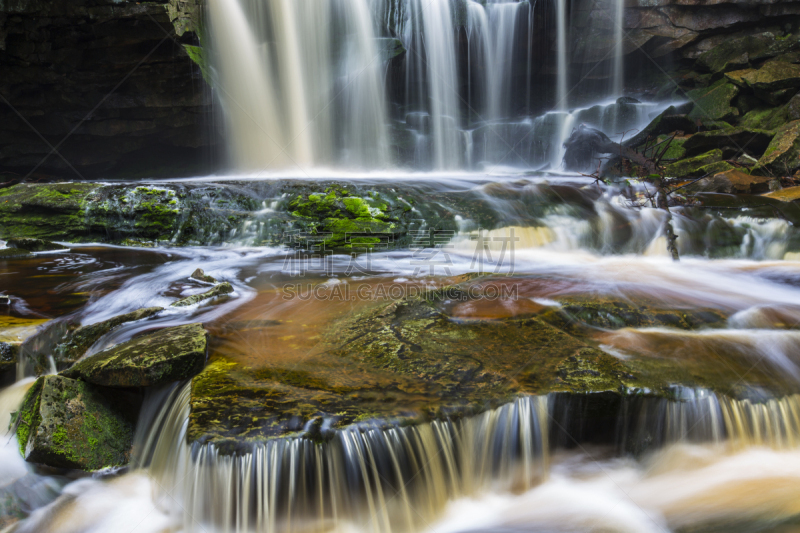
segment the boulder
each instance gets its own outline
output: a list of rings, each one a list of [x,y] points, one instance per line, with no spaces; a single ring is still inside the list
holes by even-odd
[[[736,71],[726,74],[727,79],[740,86],[746,86],[754,92],[756,96],[771,104],[776,105],[786,102],[800,87],[800,66],[779,60],[774,60],[768,62],[758,69],[749,69]]]
[[[665,169],[665,176],[670,177],[689,177],[695,175],[701,168],[714,163],[721,162],[723,155],[722,150],[716,149],[700,155],[678,161],[669,165]]]
[[[115,317],[99,323],[81,327],[74,331],[70,336],[68,341],[57,346],[56,350],[59,362],[66,362],[71,363],[76,361],[81,358],[92,345],[103,336],[115,328],[125,323],[141,320],[152,316],[164,310],[163,308],[157,307],[141,309]]]
[[[697,65],[701,68],[714,72],[724,72],[748,66],[751,62],[778,56],[797,47],[798,41],[795,37],[781,38],[770,32],[765,32],[760,34],[750,35],[734,39],[726,39],[722,38],[718,44],[698,57]]]
[[[764,174],[776,176],[783,176],[792,175],[800,166],[800,120],[790,122],[779,129],[756,166],[752,170],[752,174]]]
[[[220,283],[208,291],[203,293],[190,296],[173,303],[170,307],[187,307],[209,299],[233,293],[234,290],[231,284],[227,282]]]
[[[206,275],[202,269],[198,268],[193,273],[190,278],[195,280],[207,283],[212,283],[216,284],[217,280],[210,276]]]
[[[10,248],[22,249],[31,252],[53,251],[60,250],[67,250],[68,248],[62,245],[50,241],[39,239],[21,238],[23,239],[9,239],[6,245]]]
[[[763,154],[773,137],[773,132],[755,129],[737,128],[711,131],[698,133],[687,139],[683,146],[688,156],[694,156],[716,148],[723,149],[723,151],[732,150],[739,152],[744,152],[754,157],[759,157]]]
[[[769,191],[772,183],[776,180],[770,177],[754,176],[736,169],[729,169],[729,170],[715,174],[686,187],[687,192],[695,193],[702,192],[708,192],[732,194],[761,194]]]
[[[788,118],[789,121],[800,120],[800,94],[795,94],[788,102],[785,107]]]
[[[789,121],[794,119],[789,118],[789,110],[787,106],[769,108],[759,107],[748,112],[743,116],[739,123],[739,127],[746,129],[771,130],[775,130]]]
[[[207,356],[207,334],[200,323],[167,328],[138,337],[83,359],[60,375],[107,387],[144,387],[161,385],[190,378],[202,370]]]
[[[28,391],[18,412],[15,416],[16,432],[21,452],[27,461],[60,468],[80,469],[90,471],[127,464],[129,460],[139,404],[138,397],[117,391],[111,391],[83,382],[56,375],[40,377]]]
[[[688,116],[690,120],[703,122],[720,120],[727,121],[739,116],[739,110],[732,106],[732,101],[739,93],[739,88],[725,79],[721,79],[709,87],[694,90],[687,93],[688,98],[696,104]]]

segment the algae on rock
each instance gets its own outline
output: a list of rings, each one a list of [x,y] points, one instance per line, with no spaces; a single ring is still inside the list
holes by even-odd
[[[129,461],[138,407],[135,396],[127,395],[117,391],[111,392],[90,384],[54,375],[42,377],[29,389],[18,412],[15,416],[16,432],[21,452],[27,461],[57,467],[91,471],[109,467],[126,465]]]
[[[125,323],[141,320],[152,316],[162,311],[162,307],[153,307],[136,310],[132,312],[117,316],[105,321],[99,323],[81,327],[70,334],[67,341],[57,346],[56,351],[60,362],[72,363],[80,359],[93,344],[103,336],[115,328]]]
[[[107,387],[144,387],[161,385],[190,378],[202,370],[207,357],[207,334],[200,323],[167,328],[138,337],[83,359],[61,374],[66,377],[80,380]]]

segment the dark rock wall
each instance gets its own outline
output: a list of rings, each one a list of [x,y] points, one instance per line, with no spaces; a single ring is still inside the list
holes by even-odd
[[[168,3],[142,3],[106,0],[0,0],[0,171],[5,179],[44,178],[93,179],[97,178],[181,176],[208,171],[214,165],[212,148],[219,142],[212,129],[210,93],[198,65],[190,59],[185,45],[199,45],[200,0],[172,0]]]

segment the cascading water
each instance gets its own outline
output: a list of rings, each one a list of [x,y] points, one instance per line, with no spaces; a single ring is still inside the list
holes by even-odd
[[[451,498],[475,494],[490,487],[496,490],[528,490],[547,476],[547,398],[523,397],[508,405],[471,418],[405,427],[381,428],[363,424],[334,434],[332,440],[322,443],[304,438],[283,438],[256,445],[250,451],[236,456],[222,455],[212,444],[189,447],[185,444],[190,392],[188,385],[175,391],[173,401],[167,403],[144,441],[143,454],[158,485],[178,499],[186,512],[185,532],[222,529],[238,532],[257,531],[313,531],[357,523],[373,532],[414,531],[433,520]]]
[[[277,0],[254,4],[239,0],[212,0],[209,7],[217,78],[215,82],[228,122],[231,145],[237,167],[245,171],[258,172],[275,168],[299,168],[302,172],[314,166],[340,164],[350,167],[381,168],[387,164],[386,101],[381,76],[381,55],[377,49],[367,0],[336,0],[322,4],[309,0]]]
[[[448,0],[335,0],[322,7],[310,0],[248,2],[244,0],[213,0],[209,8],[217,91],[229,126],[231,151],[238,169],[250,172],[284,169],[307,174],[318,166],[370,170],[399,166],[440,170],[470,169],[490,165],[561,169],[562,144],[582,118],[569,111],[568,40],[567,2],[555,1],[555,98],[551,114],[528,116],[531,109],[541,107],[533,81],[539,45],[536,18],[546,14],[529,2],[506,0],[452,2]],[[589,122],[613,137],[620,131],[642,128],[657,109],[644,105],[649,112],[632,121],[630,108],[606,104],[612,120]],[[621,34],[613,75],[615,88],[622,75]]]

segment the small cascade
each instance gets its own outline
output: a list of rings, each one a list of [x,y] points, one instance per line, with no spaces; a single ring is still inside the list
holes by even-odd
[[[186,531],[221,528],[227,531],[316,531],[340,524],[359,523],[374,531],[410,531],[425,525],[438,515],[451,498],[475,494],[483,490],[524,491],[545,479],[547,471],[547,398],[525,396],[505,406],[470,418],[386,429],[362,425],[336,432],[332,440],[322,443],[303,438],[284,438],[257,445],[250,453],[225,457],[211,444],[189,447],[185,443],[190,391],[188,385],[175,393],[173,404],[159,415],[145,441],[143,456],[160,487],[176,496],[187,513]]]
[[[677,388],[675,400],[638,398],[627,403],[622,414],[623,425],[621,429],[623,445],[635,444],[639,448],[661,447],[667,444],[682,442],[702,443],[707,442],[717,443],[726,442],[735,449],[753,446],[764,446],[779,449],[793,449],[800,446],[800,394],[757,401],[748,399],[740,400],[718,395],[705,389]]]

